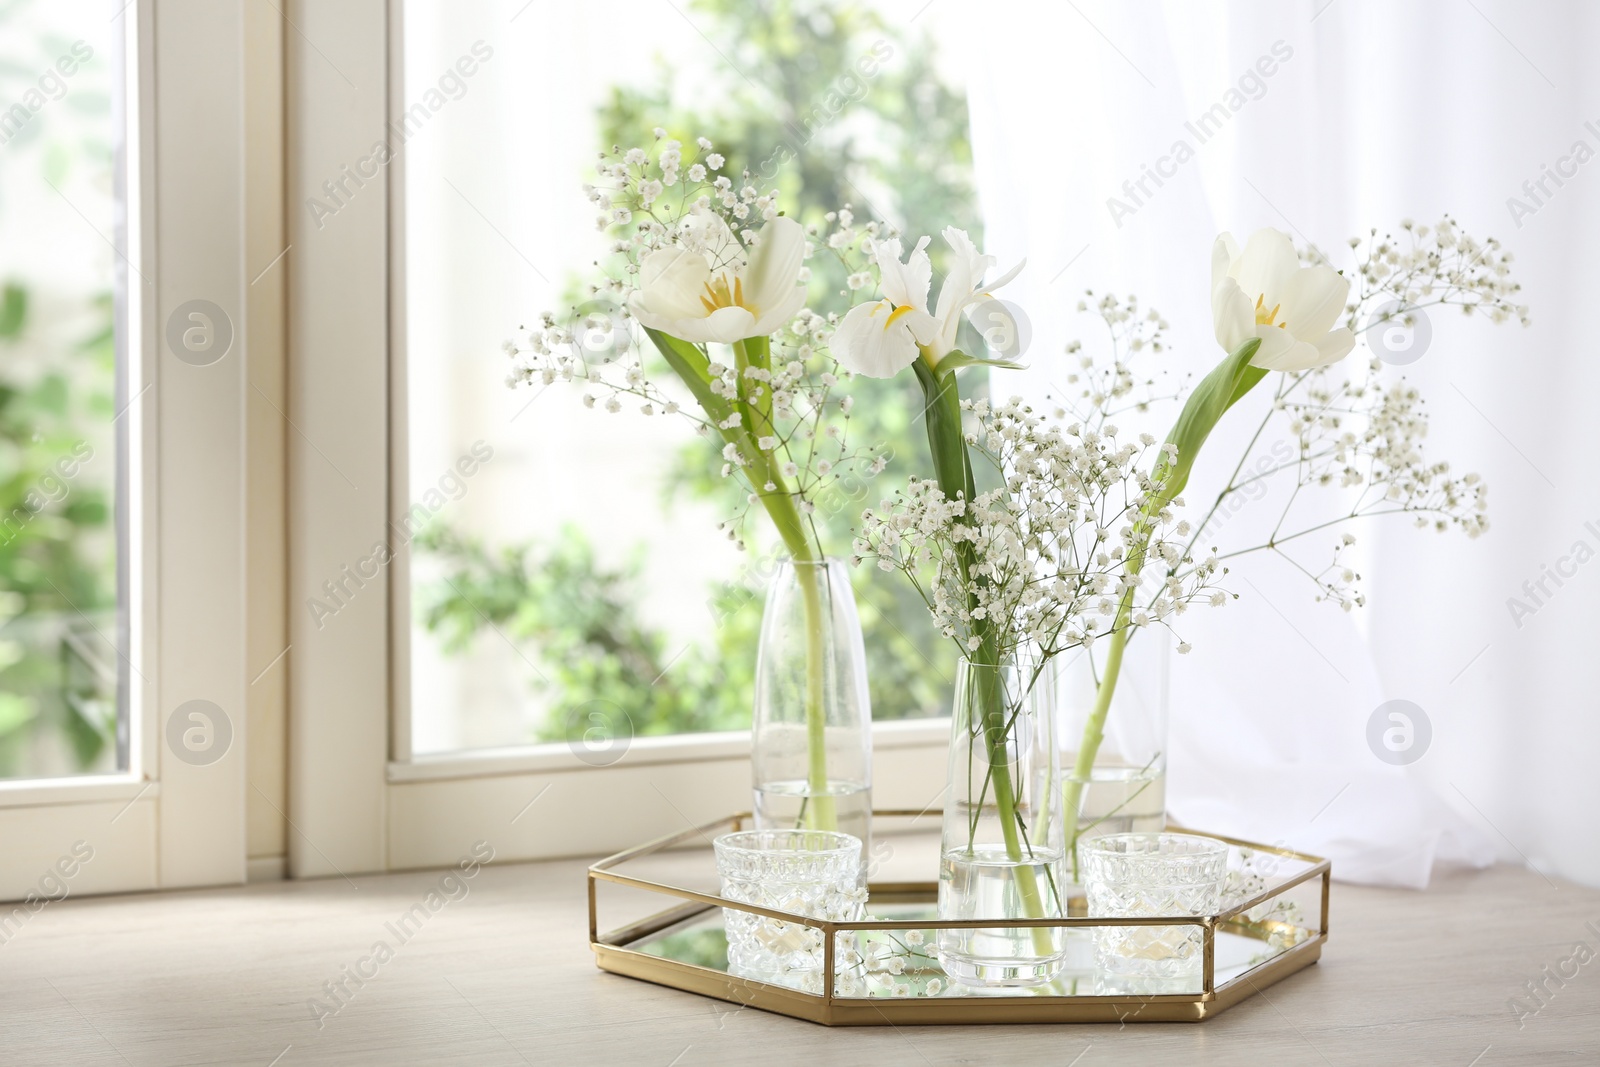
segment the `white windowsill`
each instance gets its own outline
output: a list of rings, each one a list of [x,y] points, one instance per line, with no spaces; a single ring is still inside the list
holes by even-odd
[[[595,767],[581,760],[563,743],[423,755],[409,761],[391,761],[387,768],[387,781],[397,783],[504,776],[532,773],[601,771],[605,769],[679,763],[747,759],[750,751],[750,734],[744,731],[720,733],[634,738],[624,756],[609,767]],[[875,751],[941,747],[949,741],[949,718],[935,718],[874,723],[873,742]]]
[[[126,773],[47,779],[21,779],[0,781],[0,808],[96,803],[111,800],[131,800],[140,797],[154,797],[159,795],[159,783]]]

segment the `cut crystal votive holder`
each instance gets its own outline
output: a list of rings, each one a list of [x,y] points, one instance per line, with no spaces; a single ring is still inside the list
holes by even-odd
[[[1136,918],[1213,915],[1218,909],[1229,856],[1227,844],[1213,838],[1173,833],[1129,833],[1102,836],[1080,844],[1085,876],[1088,913],[1091,918]],[[1097,966],[1102,972],[1121,977],[1162,979],[1183,978],[1201,973],[1205,937],[1199,924],[1164,926],[1101,926],[1095,928]]]
[[[864,913],[866,890],[859,885],[862,841],[853,835],[829,831],[768,829],[723,834],[713,841],[723,898],[778,911],[832,921],[857,921]],[[723,909],[730,974],[820,994],[824,961],[822,931],[812,927],[727,908]]]

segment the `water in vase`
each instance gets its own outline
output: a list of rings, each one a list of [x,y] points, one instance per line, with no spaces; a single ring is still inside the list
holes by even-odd
[[[942,858],[939,885],[939,918],[948,920],[1041,918],[1063,915],[1060,897],[1062,852],[1037,849],[1022,862],[1011,860],[1004,849],[949,849]],[[1061,968],[1067,948],[1063,928],[991,928],[944,930],[939,933],[939,959],[946,973],[963,984],[986,986],[1032,986],[1051,979]]]
[[[857,782],[829,780],[824,791],[814,793],[807,780],[764,782],[754,790],[756,826],[762,829],[812,829],[833,830],[855,836],[863,842],[863,882],[866,877],[865,858],[871,856],[870,821],[872,805],[870,788]]]
[[[1132,832],[1157,832],[1165,829],[1165,770],[1153,773],[1142,768],[1096,767],[1081,794],[1078,825],[1080,837]]]
[[[1081,788],[1076,837],[1079,841],[1108,834],[1138,832],[1158,832],[1166,829],[1165,770],[1153,772],[1143,767],[1095,767],[1089,781]],[[1067,865],[1068,893],[1079,904],[1083,904],[1083,892],[1079,885],[1080,868],[1075,850]],[[1072,778],[1067,777],[1066,797],[1072,796]],[[1075,915],[1083,912],[1080,907],[1073,909]]]

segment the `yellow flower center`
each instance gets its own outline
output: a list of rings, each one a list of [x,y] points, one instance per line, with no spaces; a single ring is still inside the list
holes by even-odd
[[[885,320],[884,329],[886,330],[891,326],[899,319],[912,311],[912,307],[908,305],[901,305],[894,307]]]
[[[731,307],[741,307],[758,316],[757,309],[745,302],[742,286],[742,279],[735,276],[730,290],[728,275],[724,273],[717,276],[704,285],[705,293],[700,299],[708,315],[720,309]]]
[[[1264,309],[1264,295],[1259,295],[1255,307],[1255,320],[1258,325],[1276,326],[1281,329],[1286,329],[1286,322],[1275,322],[1281,304],[1276,304],[1269,310]]]

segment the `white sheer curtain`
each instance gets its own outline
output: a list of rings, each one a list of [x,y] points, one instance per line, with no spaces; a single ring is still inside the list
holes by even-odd
[[[1600,484],[1593,445],[1600,365],[1586,317],[1597,308],[1600,98],[1590,50],[1600,37],[1600,6],[1571,2],[1328,0],[1223,3],[995,2],[971,18],[967,57],[988,251],[1030,263],[1013,295],[1032,320],[1031,370],[996,387],[1041,396],[1065,385],[1067,338],[1099,339],[1073,308],[1085,287],[1139,295],[1171,321],[1176,365],[1199,375],[1219,357],[1209,321],[1208,264],[1213,235],[1276,225],[1348,267],[1349,235],[1450,213],[1472,234],[1499,236],[1512,251],[1536,323],[1528,329],[1438,312],[1427,352],[1403,372],[1422,389],[1434,422],[1427,448],[1490,481],[1493,530],[1476,542],[1383,520],[1356,530],[1369,606],[1348,615],[1313,601],[1308,582],[1277,558],[1247,556],[1228,578],[1241,600],[1187,623],[1194,649],[1174,670],[1170,808],[1178,821],[1329,854],[1338,878],[1423,887],[1438,863],[1526,862],[1547,874],[1600,885]],[[1425,755],[1404,767],[1381,762],[1367,745],[1368,720],[1382,703],[1411,700],[1432,725]],[[1191,501],[1223,480],[1262,407],[1232,417],[1191,480]],[[1271,511],[1271,501],[1252,502],[1218,534],[1223,546]],[[1327,546],[1309,537],[1302,557],[1321,565]],[[1514,620],[1508,597],[1535,610]],[[1546,164],[1566,174],[1537,186]],[[1512,217],[1508,197],[1536,210]],[[1160,163],[1163,183],[1139,179]],[[1180,140],[1194,158],[1175,161]]]

